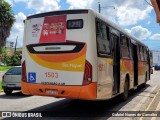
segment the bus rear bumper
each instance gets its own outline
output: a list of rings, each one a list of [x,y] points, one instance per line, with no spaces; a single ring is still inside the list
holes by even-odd
[[[28,95],[30,94],[31,95],[49,96],[60,98],[68,98],[77,99],[92,100],[96,100],[97,94],[97,85],[96,83],[92,83],[88,85],[82,86],[65,86],[49,85],[28,83],[22,81],[22,93]]]

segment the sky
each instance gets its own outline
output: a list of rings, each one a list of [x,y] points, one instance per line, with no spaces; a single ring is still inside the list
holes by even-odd
[[[17,47],[22,47],[23,43],[23,35],[24,27],[23,20],[28,16],[34,14],[40,13],[57,10],[73,9],[80,8],[91,8],[98,12],[98,2],[100,2],[101,6],[101,14],[112,21],[117,24],[128,32],[136,37],[140,40],[147,45],[148,45],[151,50],[160,50],[160,24],[156,23],[156,16],[153,8],[150,3],[150,0],[146,0],[148,1],[148,3],[144,0],[4,0],[6,1],[12,5],[12,8],[15,15],[16,21],[12,28],[10,36],[6,40],[9,41],[15,42],[18,35],[17,43]]]

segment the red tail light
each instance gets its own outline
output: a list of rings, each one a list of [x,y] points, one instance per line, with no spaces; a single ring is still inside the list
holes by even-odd
[[[26,70],[26,66],[25,61],[23,61],[22,66],[22,81],[27,82]]]
[[[84,74],[83,81],[83,85],[87,85],[91,83],[92,81],[92,65],[87,61],[86,61]]]

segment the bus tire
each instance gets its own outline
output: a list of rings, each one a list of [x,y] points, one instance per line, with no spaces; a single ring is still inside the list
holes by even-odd
[[[124,87],[124,91],[122,95],[122,101],[126,101],[128,99],[129,93],[129,81],[127,77],[126,78]]]

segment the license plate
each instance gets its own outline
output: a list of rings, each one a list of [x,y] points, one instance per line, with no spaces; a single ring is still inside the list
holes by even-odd
[[[58,95],[58,91],[56,90],[46,90],[46,94],[54,95]]]
[[[17,85],[12,84],[8,84],[7,87],[15,87]]]

